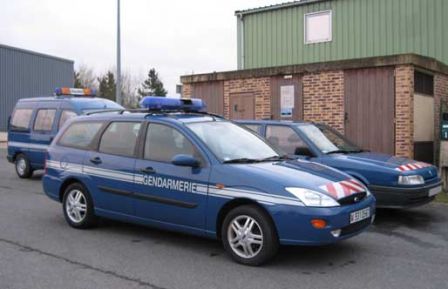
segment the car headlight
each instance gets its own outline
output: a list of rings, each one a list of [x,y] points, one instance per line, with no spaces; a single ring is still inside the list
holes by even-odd
[[[284,189],[289,192],[301,200],[301,202],[305,204],[305,206],[314,207],[333,207],[340,206],[340,205],[337,201],[330,197],[322,193],[308,189],[292,187],[288,187]]]
[[[399,176],[398,183],[402,185],[420,185],[424,184],[424,179],[422,176],[418,175],[410,175],[408,176]]]

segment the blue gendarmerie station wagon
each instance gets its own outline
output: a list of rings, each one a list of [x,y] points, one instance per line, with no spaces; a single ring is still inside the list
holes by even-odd
[[[213,238],[221,239],[225,248],[236,261],[251,265],[259,265],[274,256],[279,245],[319,245],[328,244],[351,237],[365,230],[373,222],[375,211],[375,199],[365,186],[348,175],[323,165],[302,160],[296,161],[280,154],[262,138],[251,131],[218,116],[201,112],[204,107],[202,101],[194,99],[189,100],[149,97],[142,101],[143,111],[130,113],[124,111],[120,114],[100,114],[72,119],[59,133],[49,148],[46,163],[46,172],[43,178],[44,191],[50,198],[62,203],[63,213],[69,225],[76,228],[86,228],[92,226],[98,217],[105,217]]]
[[[9,121],[8,134],[8,153],[7,157],[8,161],[15,163],[16,171],[19,177],[23,178],[27,178],[31,176],[34,170],[43,169],[46,150],[58,131],[68,119],[78,115],[102,111],[121,110],[124,108],[112,101],[106,99],[94,97],[95,93],[94,90],[88,89],[64,88],[59,88],[55,90],[56,96],[46,97],[25,98],[18,101],[12,114]]]
[[[273,145],[279,148],[289,155],[295,155],[301,158],[316,162],[344,171],[368,187],[377,200],[377,207],[400,208],[412,207],[422,205],[432,201],[441,190],[441,180],[435,166],[406,158],[365,151],[356,146],[335,130],[325,125],[303,122],[261,120],[257,121],[244,121],[239,122],[264,137]]]

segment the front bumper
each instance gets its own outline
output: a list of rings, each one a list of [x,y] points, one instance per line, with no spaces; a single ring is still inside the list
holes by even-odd
[[[13,163],[13,157],[9,155],[7,155],[7,158],[8,162]]]
[[[377,208],[410,208],[420,206],[428,203],[434,200],[435,196],[429,196],[429,191],[434,188],[440,187],[442,183],[439,179],[439,181],[427,185],[416,187],[394,187],[378,186],[370,185],[369,188],[372,193],[375,197],[377,201]]]
[[[283,205],[271,207],[269,211],[274,220],[281,245],[322,245],[331,244],[354,236],[364,231],[373,222],[375,214],[375,197],[369,196],[356,204],[327,208],[303,207],[296,207]],[[370,218],[364,220],[356,223],[350,224],[350,213],[369,207],[371,214]],[[327,227],[320,229],[314,228],[311,224],[311,219],[324,219],[327,223]],[[337,237],[333,236],[331,232],[340,229],[342,233]]]

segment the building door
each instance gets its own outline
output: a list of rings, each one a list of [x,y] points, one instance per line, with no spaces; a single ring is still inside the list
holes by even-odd
[[[224,113],[224,81],[215,81],[213,82],[204,82],[196,83],[192,84],[192,98],[198,98],[202,99],[205,103],[207,107],[207,112],[223,115]]]
[[[247,119],[255,119],[255,96],[251,93],[239,93],[235,94],[230,94],[230,118],[238,120]]]
[[[351,70],[345,71],[345,133],[347,137],[360,147],[371,151],[391,154],[395,154],[395,100],[394,67],[386,67],[384,68],[375,68]]]
[[[293,76],[280,76],[271,78],[271,113],[272,119],[279,120],[281,119],[286,120],[303,120],[303,103],[302,92],[301,77],[297,75]]]

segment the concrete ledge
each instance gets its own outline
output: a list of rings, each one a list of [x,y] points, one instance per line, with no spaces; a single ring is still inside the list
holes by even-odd
[[[425,70],[448,74],[448,66],[441,62],[431,58],[415,54],[399,54],[401,55],[383,56],[366,58],[343,60],[324,62],[306,64],[282,66],[231,71],[221,72],[216,72],[204,74],[188,75],[181,76],[181,83],[186,84],[200,82],[218,81],[249,78],[267,77],[280,75],[297,74],[309,73],[333,70],[341,70],[363,68],[391,66],[410,64]]]

